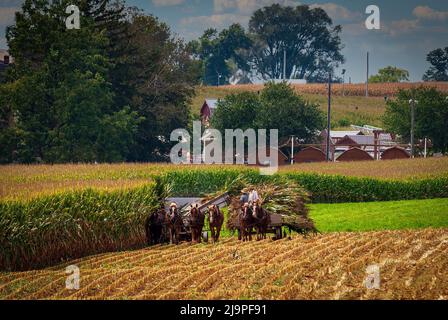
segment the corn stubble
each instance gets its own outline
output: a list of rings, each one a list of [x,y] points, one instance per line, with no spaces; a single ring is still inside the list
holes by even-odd
[[[267,240],[242,243],[231,237],[217,244],[205,244],[193,245],[184,242],[180,246],[167,245],[120,253],[108,253],[68,262],[63,265],[37,271],[6,273],[0,274],[0,298],[5,299],[448,299],[448,229],[426,229],[410,231],[389,231],[358,233],[333,233],[305,238],[299,236],[277,241]],[[65,290],[65,267],[70,264],[79,265],[81,274],[81,286],[79,290]],[[364,284],[367,265],[376,264],[380,267],[380,289],[367,289]]]

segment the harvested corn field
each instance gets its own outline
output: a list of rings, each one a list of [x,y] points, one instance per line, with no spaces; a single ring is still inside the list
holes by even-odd
[[[225,299],[448,299],[448,229],[426,229],[410,231],[390,231],[355,233],[331,233],[304,238],[299,236],[278,241],[267,240],[241,243],[234,238],[229,238],[216,245],[209,244],[195,245],[184,243],[178,246],[160,246],[134,251],[103,254],[73,261],[61,266],[35,271],[0,274],[0,298],[5,299]],[[80,290],[66,290],[67,265],[77,265],[80,270]],[[367,289],[365,282],[367,276],[366,267],[377,264],[379,272],[379,289]]]

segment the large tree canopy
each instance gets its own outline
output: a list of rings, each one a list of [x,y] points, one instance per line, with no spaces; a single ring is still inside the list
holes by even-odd
[[[231,76],[231,65],[233,64],[238,68],[242,70],[248,71],[249,67],[247,59],[245,55],[246,51],[250,48],[251,42],[241,25],[237,24],[232,24],[228,29],[224,29],[219,33],[215,28],[207,29],[200,38],[189,43],[189,45],[194,53],[196,58],[202,61],[203,78],[203,82],[210,85],[227,84]]]
[[[389,66],[378,70],[378,75],[373,75],[369,78],[369,82],[374,83],[385,83],[396,82],[409,81],[409,72],[406,70],[395,67]]]
[[[306,101],[299,95],[295,93],[293,89],[285,83],[274,84],[269,82],[259,94],[251,92],[244,92],[230,95],[218,102],[218,106],[212,118],[212,126],[217,129],[223,131],[226,129],[246,129],[250,128],[259,129],[279,129],[279,138],[282,138],[294,135],[306,142],[311,142],[317,131],[323,129],[324,125],[324,117],[322,112],[317,105]]]
[[[423,88],[400,91],[396,99],[390,99],[387,103],[384,118],[384,123],[389,131],[399,134],[404,140],[408,142],[410,138],[411,118],[411,110],[409,100],[412,99],[417,100],[415,108],[415,139],[422,139],[426,137],[432,140],[434,150],[446,153],[448,152],[448,100],[445,94],[433,88]]]
[[[431,65],[428,71],[424,74],[423,79],[425,81],[448,81],[448,47],[443,48],[445,49],[440,48],[432,51],[427,55],[427,60]]]
[[[294,7],[283,6],[276,4],[271,6],[262,8],[254,12],[249,23],[249,32],[254,42],[252,49],[252,62],[258,73],[266,79],[282,79],[284,55],[286,51],[286,77],[292,79],[296,78],[305,79],[311,82],[321,82],[328,78],[328,72],[333,70],[337,66],[345,61],[341,53],[342,46],[340,37],[341,25],[333,26],[332,20],[323,9],[319,8],[310,9],[306,4]]]
[[[191,54],[183,43],[172,36],[169,28],[152,16],[145,15],[133,8],[126,8],[122,0],[63,0],[59,1],[39,0],[26,0],[16,16],[15,24],[7,29],[7,38],[11,55],[15,58],[15,62],[7,73],[8,82],[0,86],[2,97],[0,101],[2,113],[0,131],[1,161],[35,162],[104,161],[108,162],[130,160],[146,161],[158,159],[170,148],[169,135],[173,129],[186,126],[190,117],[188,102],[193,93],[193,87],[198,79],[197,64],[190,58]],[[81,12],[81,28],[68,30],[65,26],[65,9],[69,3],[78,5]]]

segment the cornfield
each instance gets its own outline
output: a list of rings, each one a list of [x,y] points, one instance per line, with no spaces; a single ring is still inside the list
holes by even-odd
[[[422,86],[425,87],[435,88],[440,91],[444,92],[448,92],[448,82],[422,82],[420,83],[369,83],[369,96],[379,97],[390,96],[395,96],[399,90],[404,90]],[[360,83],[358,84],[332,84],[332,94],[342,96],[344,92],[348,96],[365,96],[366,89],[364,83]],[[307,94],[316,94],[325,95],[328,90],[327,84],[297,84],[292,86],[298,93]],[[263,89],[263,85],[241,85],[233,86],[227,85],[229,86],[221,86],[222,89],[235,90],[242,90],[257,91]]]
[[[26,270],[45,267],[66,260],[102,252],[137,248],[145,245],[144,226],[145,218],[160,204],[160,195],[154,183],[150,182],[134,187],[125,186],[120,190],[118,180],[116,188],[110,191],[87,188],[79,190],[58,192],[53,194],[46,194],[28,199],[6,199],[0,201],[0,270]],[[310,193],[311,202],[320,203],[379,201],[436,198],[448,197],[448,177],[443,176],[431,178],[407,180],[384,180],[294,172],[288,171],[272,176],[261,176],[257,169],[221,166],[208,168],[190,166],[172,171],[172,166],[153,166],[148,174],[151,181],[158,181],[164,185],[170,184],[172,194],[176,196],[206,196],[222,190],[238,189],[238,179],[244,179],[249,185],[261,185],[282,186],[294,184],[302,187]],[[35,180],[40,181],[41,176],[37,176]]]
[[[305,238],[299,236],[277,241],[267,240],[241,243],[234,239],[226,239],[215,245],[209,244],[192,245],[186,242],[178,246],[166,245],[132,251],[108,253],[71,261],[58,266],[37,271],[5,273],[0,274],[0,299],[448,299],[448,229],[426,229],[411,231],[390,231],[359,233],[332,233]],[[80,290],[66,289],[67,265],[77,265],[80,271]],[[367,266],[377,265],[379,273],[379,289],[368,289],[365,283]]]

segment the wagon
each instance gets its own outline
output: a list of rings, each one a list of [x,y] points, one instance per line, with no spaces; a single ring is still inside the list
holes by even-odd
[[[275,236],[275,240],[281,239],[283,236],[282,232],[282,228],[283,224],[282,215],[278,214],[273,214],[268,211],[267,212],[270,217],[270,223],[268,226],[267,233],[273,233]],[[239,220],[235,220],[237,221],[232,221],[232,226],[237,230],[238,234],[238,239],[241,240],[241,234]]]
[[[180,234],[180,241],[191,241],[191,231],[189,223],[189,212],[188,208],[193,204],[198,204],[198,209],[201,211],[205,210],[208,206],[212,205],[216,205],[221,208],[227,205],[229,200],[229,196],[227,192],[208,200],[204,200],[203,198],[193,197],[181,197],[165,198],[165,206],[167,210],[170,203],[175,202],[178,206],[179,210],[181,213],[183,221],[183,225]],[[209,230],[203,230],[202,237],[205,242],[208,242],[209,234]]]

